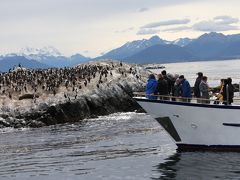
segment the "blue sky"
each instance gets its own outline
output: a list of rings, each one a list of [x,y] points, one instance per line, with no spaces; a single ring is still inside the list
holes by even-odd
[[[46,46],[55,46],[59,51],[68,56],[77,53],[93,57],[110,50],[123,44],[128,41],[139,39],[148,38],[154,35],[159,35],[162,39],[173,40],[182,37],[186,37],[195,38],[206,32],[214,31],[221,32],[225,34],[232,34],[239,33],[240,1],[236,0],[139,0],[40,0],[0,0],[0,42],[0,54],[12,52],[18,52],[21,48],[28,47],[40,48]]]

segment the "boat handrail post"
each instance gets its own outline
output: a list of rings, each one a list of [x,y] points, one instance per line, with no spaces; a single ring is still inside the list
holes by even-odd
[[[226,87],[226,91],[227,99],[227,105],[229,105],[229,87],[227,83]]]
[[[239,97],[240,95],[240,81],[239,83]]]

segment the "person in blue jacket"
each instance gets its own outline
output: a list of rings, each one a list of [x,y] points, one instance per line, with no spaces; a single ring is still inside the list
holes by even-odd
[[[153,96],[151,95],[156,94],[157,90],[157,87],[158,83],[154,75],[155,74],[151,74],[150,73],[149,78],[147,82],[146,89],[145,88],[146,97],[149,99],[157,99],[157,96]]]
[[[181,90],[182,94],[180,95],[185,98],[187,98],[182,100],[184,101],[190,102],[191,96],[192,98],[191,88],[189,83],[184,77],[184,75],[183,75],[179,76],[179,78],[180,80],[182,85]]]

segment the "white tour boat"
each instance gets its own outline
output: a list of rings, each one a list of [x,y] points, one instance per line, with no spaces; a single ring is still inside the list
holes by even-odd
[[[161,126],[165,129],[175,142],[178,147],[178,150],[233,150],[240,151],[240,106],[238,105],[208,104],[201,104],[196,102],[189,102],[166,100],[151,100],[145,97],[140,97],[136,93],[134,98],[143,109],[160,123]]]

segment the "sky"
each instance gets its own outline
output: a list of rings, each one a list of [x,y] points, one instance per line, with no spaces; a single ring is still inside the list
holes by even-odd
[[[129,41],[143,39],[147,39],[157,34],[160,38],[167,40],[173,40],[184,37],[195,38],[204,33],[211,32],[220,32],[224,34],[235,34],[239,33],[240,23],[240,13],[239,9],[240,5],[240,0],[0,0],[0,54],[17,52],[26,47],[39,48],[48,46],[52,46],[59,50],[63,55],[70,56],[77,53],[90,57],[94,57],[98,56],[124,44]]]

